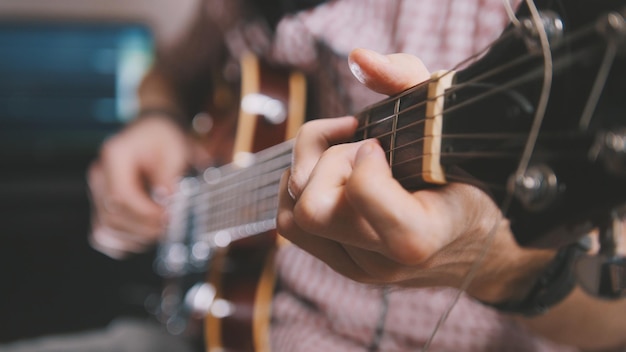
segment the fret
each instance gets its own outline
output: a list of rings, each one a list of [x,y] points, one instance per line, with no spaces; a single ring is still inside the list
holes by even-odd
[[[371,115],[370,111],[366,109],[361,111],[355,115],[358,121],[358,126],[357,131],[355,135],[354,140],[365,140],[370,138],[369,129],[365,126],[369,126],[371,122]]]
[[[400,102],[400,98],[395,100],[393,117],[392,120],[392,125],[390,145],[389,156],[389,165],[391,168],[394,164],[394,159],[395,151],[397,146],[396,141],[397,130],[398,124],[398,118]]]
[[[396,109],[396,100],[388,99],[370,107],[360,116],[365,117],[367,121],[359,120],[359,129],[364,131],[363,132],[364,137],[371,138],[378,138],[385,150],[389,151],[392,142],[391,139],[391,133],[393,126],[392,120]],[[391,156],[387,152],[387,159]]]
[[[368,138],[377,138],[381,146],[385,151],[394,177],[399,176],[422,174],[422,165],[424,130],[428,92],[428,84],[424,83],[412,88],[398,95],[371,106],[357,116],[359,120],[359,131]],[[413,188],[417,184],[423,184],[423,180],[419,177],[419,182],[415,182],[415,178],[411,177],[409,182],[403,185],[408,188]]]

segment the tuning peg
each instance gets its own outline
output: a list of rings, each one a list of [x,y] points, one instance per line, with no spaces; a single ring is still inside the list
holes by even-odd
[[[544,209],[555,200],[559,190],[557,177],[552,169],[543,163],[538,165],[530,166],[520,177],[515,174],[511,175],[508,186],[509,190],[515,197],[527,210],[536,211]]]

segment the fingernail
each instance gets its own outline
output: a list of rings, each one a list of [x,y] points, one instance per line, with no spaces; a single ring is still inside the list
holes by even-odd
[[[375,151],[375,143],[370,141],[369,141],[367,142],[366,142],[359,148],[355,157],[355,164],[357,165],[361,163],[371,156]]]
[[[355,62],[351,54],[348,61],[350,70],[359,82],[364,83],[368,77],[360,65]],[[391,62],[387,56],[371,50],[363,49],[358,49],[358,55],[362,55],[366,56],[371,60],[378,61],[383,63],[387,63]]]
[[[354,62],[352,58],[349,58],[349,67],[351,71],[354,76],[360,83],[364,83],[366,78],[364,73],[361,67],[355,62]]]

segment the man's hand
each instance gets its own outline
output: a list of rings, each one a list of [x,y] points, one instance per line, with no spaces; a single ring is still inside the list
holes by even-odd
[[[278,219],[278,229],[283,236],[324,261],[337,271],[358,281],[381,284],[391,283],[416,287],[433,286],[461,287],[470,267],[482,256],[485,246],[490,245],[468,292],[478,299],[493,302],[522,298],[538,273],[553,256],[553,252],[522,249],[516,243],[502,214],[489,197],[473,186],[452,183],[437,189],[408,192],[392,177],[384,152],[375,140],[346,143],[355,131],[357,123],[351,116],[337,119],[318,120],[305,124],[296,138],[293,167],[284,175],[281,183]],[[403,54],[384,56],[358,48],[350,55],[350,65],[357,78],[368,87],[382,94],[398,93],[429,78],[428,72],[417,58]]]
[[[149,116],[136,121],[120,133],[105,142],[101,150],[100,157],[90,167],[88,175],[91,198],[94,209],[92,223],[93,228],[90,240],[94,248],[114,258],[122,258],[129,254],[142,252],[153,246],[163,232],[167,219],[166,208],[158,201],[172,193],[177,182],[183,174],[189,164],[190,147],[185,134],[175,123],[161,116]]]

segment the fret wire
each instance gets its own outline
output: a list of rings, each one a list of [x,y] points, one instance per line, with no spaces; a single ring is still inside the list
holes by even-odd
[[[212,229],[216,229],[235,226],[240,224],[253,222],[271,217],[276,215],[278,206],[278,187],[272,189],[271,195],[266,195],[259,199],[257,203],[250,202],[247,204],[242,204],[232,207],[215,210],[211,212],[205,212],[202,218],[205,223],[201,228],[205,230],[201,232],[206,232]],[[230,215],[227,222],[221,221]],[[252,211],[248,211],[252,207]]]
[[[230,201],[236,199],[242,199],[241,194],[250,194],[250,192],[264,192],[269,187],[277,186],[279,184],[280,178],[276,178],[275,180],[271,180],[261,183],[255,184],[254,187],[248,187],[241,192],[236,193],[232,194],[221,192],[218,194],[226,195],[227,197],[223,202],[217,203],[213,203],[208,207],[204,207],[203,210],[207,210],[213,208],[223,208]],[[217,193],[211,195],[213,196],[219,193]]]
[[[248,197],[244,204],[236,200],[245,194],[265,186],[274,184],[277,193],[277,186],[284,171],[290,163],[291,159],[290,153],[282,156],[283,161],[278,165],[270,165],[274,160],[264,163],[266,169],[270,168],[272,171],[265,171],[265,174],[261,175],[257,172],[252,173],[245,172],[244,179],[239,175],[235,175],[241,177],[231,177],[226,181],[235,182],[237,183],[229,184],[227,188],[223,186],[224,180],[213,185],[208,184],[197,198],[199,199],[198,204],[196,207],[200,213],[206,213],[211,211],[215,214],[221,216],[214,216],[210,224],[202,223],[197,223],[198,229],[204,229],[210,226],[226,226],[237,222],[238,218],[229,217],[226,214],[211,210],[217,208],[232,209],[240,208],[242,206],[249,206],[251,201]],[[201,215],[198,218],[205,222],[207,221],[207,216]],[[263,181],[258,182],[260,176]],[[203,198],[211,199],[211,201],[205,200]],[[249,176],[252,174],[258,177]],[[245,169],[242,171],[250,171]],[[241,214],[234,214],[238,216]]]
[[[395,146],[397,133],[398,113],[400,103],[400,99],[396,99],[394,106],[394,117],[392,121],[392,132],[390,144],[391,150],[390,148],[389,155],[389,163],[390,167],[392,166],[394,162],[395,150]]]
[[[293,145],[293,140],[289,140],[261,151],[255,154],[255,165],[260,165],[269,162],[273,162],[273,160],[278,159],[284,156],[291,158],[291,152]],[[248,174],[257,170],[253,168],[239,168],[232,163],[216,168],[220,175],[219,180],[215,183],[222,183],[223,180],[233,178],[239,176],[243,173]],[[204,192],[204,189],[212,187],[213,182],[206,182],[202,175],[195,178],[201,183],[200,190]]]
[[[258,178],[262,177],[265,175],[257,171],[258,169],[253,170],[249,169],[244,172],[240,172],[229,178],[223,178],[213,184],[207,184],[206,191],[216,194],[230,193],[233,190],[240,190],[253,183],[258,182]],[[262,171],[266,174],[269,173],[273,174],[278,173],[282,173],[282,171],[288,167],[291,161],[291,155],[283,156],[282,162],[278,163],[272,163],[271,168],[266,171]],[[278,175],[274,176],[278,178]]]
[[[364,124],[369,125],[371,122],[371,111],[367,110],[369,111],[366,111],[366,123]],[[363,130],[363,138],[364,140],[368,138],[368,129],[366,128],[364,129]]]
[[[263,185],[257,187],[246,192],[241,193],[247,194],[251,194],[251,192],[257,192],[255,195],[259,196],[259,201],[265,198],[264,193],[268,193],[267,189],[278,189],[279,179],[277,179],[273,182],[269,182]],[[227,208],[228,201],[235,200],[244,198],[239,195],[235,195],[231,196],[223,202],[219,203],[213,203],[207,206],[203,206],[202,209],[204,211],[210,210],[215,208],[222,209]],[[241,204],[248,205],[253,204],[253,200],[249,200],[249,202],[240,202]]]
[[[271,169],[265,172],[271,174],[279,181],[281,173],[291,164],[291,154],[285,154],[278,159],[274,159],[263,164],[259,164],[249,168],[240,170],[240,172],[227,178],[222,177],[219,181],[213,184],[207,184],[201,192],[211,192],[215,194],[226,193],[230,193],[233,189],[237,190],[241,190],[243,186],[256,182],[257,182],[258,177],[264,176],[259,171],[258,165],[265,165],[268,163],[272,163]],[[215,191],[216,186],[220,188]]]
[[[385,122],[394,117],[394,115],[390,115],[375,121],[375,122],[362,126],[357,129],[357,133],[364,129],[375,127]],[[409,107],[404,110],[398,112],[398,114],[405,114],[418,108],[426,105],[428,101],[430,101],[433,99],[428,98],[423,101],[419,103],[413,105]],[[382,136],[370,136],[367,138],[379,138]],[[425,121],[425,119],[421,120],[418,120],[415,122],[420,123]],[[394,100],[398,102],[399,98]]]

